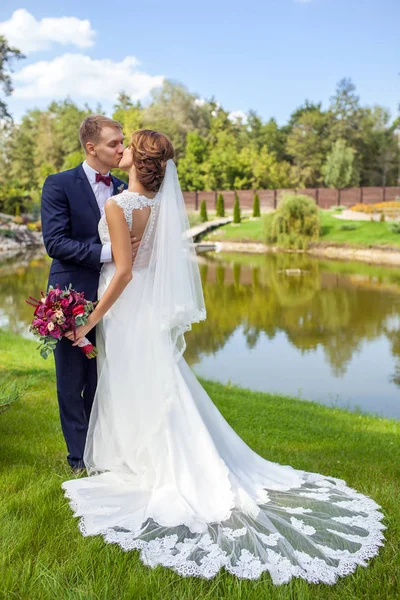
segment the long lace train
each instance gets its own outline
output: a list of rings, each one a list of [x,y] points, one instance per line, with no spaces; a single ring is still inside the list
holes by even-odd
[[[175,407],[166,414],[162,429],[149,448],[142,452],[137,470],[121,466],[116,470],[65,482],[63,486],[75,515],[80,518],[80,529],[83,535],[102,535],[107,543],[115,543],[125,550],[139,549],[142,562],[151,567],[163,565],[184,576],[213,577],[222,567],[239,578],[257,579],[265,570],[269,572],[275,585],[286,583],[293,577],[300,577],[309,582],[333,584],[338,578],[354,571],[357,565],[366,566],[366,560],[377,554],[383,543],[383,516],[375,502],[346,485],[343,480],[298,470],[267,461],[252,451],[234,431],[218,411],[186,363],[182,358],[176,365]]]

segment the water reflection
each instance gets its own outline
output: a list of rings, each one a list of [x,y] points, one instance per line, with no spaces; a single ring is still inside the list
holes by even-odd
[[[194,326],[187,338],[186,358],[200,375],[257,389],[293,394],[331,404],[333,400],[353,408],[357,406],[363,410],[400,418],[400,274],[398,269],[332,261],[323,261],[300,255],[286,254],[246,255],[215,255],[199,256],[200,268],[207,309],[207,321]],[[23,299],[45,288],[49,264],[48,258],[26,259],[22,261],[9,261],[0,265],[0,325],[25,334],[31,317],[31,309]]]
[[[398,269],[332,261],[320,261],[310,257],[286,254],[260,256],[216,255],[201,259],[201,272],[208,314],[207,322],[194,327],[190,335],[187,355],[199,374],[265,390],[295,393],[302,389],[304,396],[328,403],[337,397],[338,403],[400,418],[400,403],[398,388],[400,381],[400,277]],[[248,359],[249,355],[260,363],[257,378]],[[228,357],[230,343],[235,349]],[[230,362],[230,369],[222,361]],[[300,268],[301,274],[292,272]],[[321,368],[325,376],[321,381]],[[213,360],[206,360],[212,354]]]

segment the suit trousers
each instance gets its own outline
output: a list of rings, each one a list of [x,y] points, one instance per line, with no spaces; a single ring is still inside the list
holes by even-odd
[[[65,337],[57,343],[54,353],[55,359],[57,386],[57,394],[61,424],[68,451],[67,460],[72,468],[84,468],[83,456],[90,415],[97,385],[97,358],[88,359],[79,347],[73,347],[72,342]],[[87,337],[92,344],[96,343],[95,327],[89,333]]]

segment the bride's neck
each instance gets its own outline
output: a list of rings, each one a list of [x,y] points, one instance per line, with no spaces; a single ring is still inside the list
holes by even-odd
[[[151,198],[154,196],[154,192],[146,189],[137,179],[135,175],[136,174],[129,174],[128,191],[138,193],[145,196],[149,198]]]

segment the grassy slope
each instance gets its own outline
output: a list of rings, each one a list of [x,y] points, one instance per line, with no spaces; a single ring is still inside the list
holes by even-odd
[[[335,218],[329,211],[321,211],[321,216],[322,234],[319,241],[364,246],[383,245],[400,247],[400,234],[391,233],[388,222],[360,221],[354,221],[342,220]],[[357,229],[350,231],[345,231],[340,228],[345,224],[351,224],[355,225]]]
[[[0,331],[0,386],[15,381],[22,393],[21,398],[0,415],[0,598],[83,600],[131,600],[204,599],[255,600],[260,598],[285,599],[322,599],[395,598],[400,587],[399,549],[400,539],[399,438],[400,422],[358,414],[285,397],[252,392],[211,382],[203,382],[208,392],[229,422],[254,450],[273,461],[342,478],[359,491],[372,496],[383,508],[387,525],[385,546],[366,569],[361,567],[352,575],[339,581],[335,586],[309,585],[299,579],[280,587],[273,586],[267,573],[258,581],[241,581],[223,572],[211,581],[185,579],[162,567],[153,570],[142,565],[136,551],[124,553],[118,546],[104,544],[101,537],[83,539],[60,488],[61,482],[72,477],[65,463],[65,448],[60,428],[55,393],[53,359],[43,360],[35,352],[35,343]]]
[[[322,234],[320,237],[320,242],[330,242],[334,244],[344,244],[358,246],[369,246],[380,245],[400,247],[400,235],[391,232],[387,222],[355,221],[341,220],[334,217],[330,211],[321,211],[321,218]],[[255,242],[264,242],[263,223],[263,219],[250,220],[246,219],[238,226],[234,226],[230,224],[218,229],[216,233],[209,234],[205,239],[210,241]],[[356,230],[346,231],[341,229],[343,225],[353,224],[356,226]],[[270,214],[265,218],[271,218]]]
[[[262,217],[255,219],[245,219],[239,224],[235,224],[231,223],[219,228],[213,232],[205,236],[204,240],[213,241],[223,241],[246,242],[264,242],[264,226]]]

